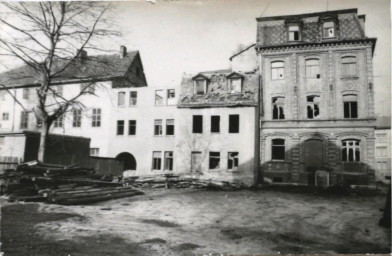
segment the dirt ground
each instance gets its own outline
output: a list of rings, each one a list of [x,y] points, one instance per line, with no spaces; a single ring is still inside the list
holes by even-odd
[[[148,190],[145,195],[109,201],[87,206],[65,206],[31,203],[2,205],[1,235],[2,249],[6,256],[11,255],[179,255],[190,255],[216,253],[224,253],[237,255],[291,253],[329,254],[344,253],[390,253],[390,230],[378,226],[378,221],[382,214],[379,210],[385,204],[385,197],[377,196],[370,197],[358,196],[338,196],[270,191],[251,191],[221,192],[177,189],[179,190]]]

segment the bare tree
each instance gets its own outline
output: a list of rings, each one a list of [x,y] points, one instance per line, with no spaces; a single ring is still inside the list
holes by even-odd
[[[98,46],[93,43],[99,42],[99,38],[119,35],[119,33],[111,29],[112,24],[105,18],[111,5],[99,2],[49,2],[25,3],[21,2],[17,3],[5,2],[0,5],[0,26],[6,35],[0,37],[0,55],[6,56],[17,59],[25,64],[32,72],[34,80],[37,81],[37,101],[32,109],[38,122],[42,123],[40,144],[38,154],[38,160],[43,161],[47,136],[52,123],[68,111],[83,106],[80,100],[81,96],[90,93],[89,87],[93,85],[93,79],[84,77],[85,88],[68,99],[56,92],[53,85],[56,81],[78,79],[82,77],[73,77],[72,72],[66,72],[85,55],[87,49],[99,50]],[[0,85],[4,88],[8,88],[7,83]]]

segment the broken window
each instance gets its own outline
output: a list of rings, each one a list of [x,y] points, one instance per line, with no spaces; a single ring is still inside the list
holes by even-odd
[[[323,25],[323,37],[326,38],[331,38],[335,37],[335,22],[331,21],[327,21],[329,22],[324,22]]]
[[[232,93],[241,93],[242,91],[242,78],[233,78],[229,80],[229,92]]]
[[[201,80],[196,80],[195,83],[195,94],[200,95],[206,94],[207,92],[207,80],[203,79]]]
[[[284,62],[282,61],[276,61],[271,63],[271,79],[274,80],[279,80],[284,79]]]
[[[193,115],[193,123],[192,132],[195,133],[202,133],[203,131],[203,116],[201,115]]]
[[[272,160],[285,160],[285,140],[283,139],[273,139],[272,142]]]
[[[3,113],[2,114],[2,120],[5,120],[3,121],[9,120],[9,113],[5,112]]]
[[[125,92],[118,92],[118,106],[124,106],[125,104]]]
[[[169,119],[167,120],[166,121],[166,135],[174,135],[174,127],[175,129],[174,119]]]
[[[90,148],[89,152],[90,150],[90,156],[98,156],[99,154],[99,148]]]
[[[168,151],[166,152],[165,153],[164,166],[164,170],[167,170],[172,171],[173,169],[173,153],[172,151]]]
[[[158,120],[154,120],[154,135],[162,135],[163,133],[162,120],[160,119]]]
[[[130,101],[129,105],[132,106],[138,105],[137,104],[137,91],[131,91],[130,94]]]
[[[358,116],[357,95],[345,95],[343,96],[344,108],[344,118],[357,118]]]
[[[74,109],[73,112],[73,127],[81,127],[81,117],[82,119],[81,113],[81,109]]]
[[[353,77],[357,76],[357,68],[356,57],[352,56],[346,56],[348,57],[343,57],[341,60],[341,67],[342,77]]]
[[[273,115],[272,119],[285,119],[284,110],[284,97],[273,97],[272,99]]]
[[[162,90],[156,90],[155,93],[155,105],[158,106],[163,105],[164,101],[164,91]]]
[[[162,161],[161,156],[161,151],[153,151],[153,164],[152,169],[155,170],[161,170],[161,165]]]
[[[360,160],[360,141],[358,140],[346,140],[342,141],[342,161],[345,162],[359,162]]]
[[[292,25],[288,27],[289,42],[290,41],[299,41],[300,39],[300,29],[298,25]]]
[[[175,103],[175,89],[168,89],[167,92],[167,105],[175,105],[176,101]]]
[[[306,74],[306,78],[311,79],[319,79],[320,77],[320,71],[319,60],[317,59],[308,59],[305,61],[306,71],[305,69]]]
[[[311,119],[319,117],[320,111],[319,113],[320,97],[318,96],[307,96],[307,116],[310,120]]]
[[[228,169],[230,170],[234,169],[238,167],[238,152],[228,152]]]
[[[62,115],[58,117],[57,118],[54,122],[54,127],[59,127],[57,128],[63,127],[63,120],[64,116]]]
[[[101,109],[99,108],[94,108],[92,111],[92,127],[100,127],[101,125]]]
[[[210,152],[209,155],[209,169],[219,169],[220,167],[220,152]]]
[[[211,133],[219,133],[220,131],[220,116],[211,116]]]
[[[129,120],[129,124],[128,122],[129,127],[127,128],[129,128],[128,131],[129,133],[127,134],[132,135],[136,135],[136,120]]]
[[[23,91],[23,99],[29,99],[30,92],[29,88],[24,88]]]
[[[229,115],[229,133],[239,133],[239,117],[240,119],[239,115]]]
[[[20,128],[23,129],[27,129],[28,127],[28,112],[26,111],[22,111],[21,114],[21,119]]]
[[[124,135],[124,120],[118,120],[117,123],[117,135]]]

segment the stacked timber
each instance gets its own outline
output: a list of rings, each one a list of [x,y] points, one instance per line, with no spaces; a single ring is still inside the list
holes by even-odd
[[[18,165],[17,170],[8,170],[0,177],[1,181],[1,193],[8,195],[10,201],[22,201],[29,202],[38,201],[51,203],[72,204],[91,203],[106,200],[136,195],[143,192],[130,187],[126,189],[121,182],[112,182],[113,178],[104,177],[96,175],[93,169],[79,167],[75,165],[71,166],[64,166],[40,163],[42,162],[33,161]]]

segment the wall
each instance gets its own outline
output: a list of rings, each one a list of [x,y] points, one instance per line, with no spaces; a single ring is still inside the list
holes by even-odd
[[[255,135],[255,107],[239,107],[235,108],[221,107],[219,108],[186,108],[178,109],[178,136],[176,142],[175,161],[177,166],[176,171],[178,173],[188,174],[207,179],[212,178],[218,180],[222,180],[238,182],[244,182],[250,184],[254,184],[254,171],[255,167],[254,163],[255,151],[254,145]],[[191,151],[197,151],[202,153],[201,173],[191,174]],[[240,128],[239,133],[228,133],[228,118],[230,114],[236,114],[240,115]],[[192,115],[203,115],[203,134],[192,134]],[[228,152],[239,152],[239,163],[238,168],[231,171],[227,171],[227,162]],[[209,151],[220,152],[221,157],[219,170],[209,170]],[[220,115],[220,133],[215,134],[210,132],[210,120],[211,115]]]
[[[375,134],[375,156],[376,166],[375,164],[376,170],[376,180],[379,181],[388,182],[385,178],[386,175],[391,175],[391,130],[389,129],[376,129]]]

